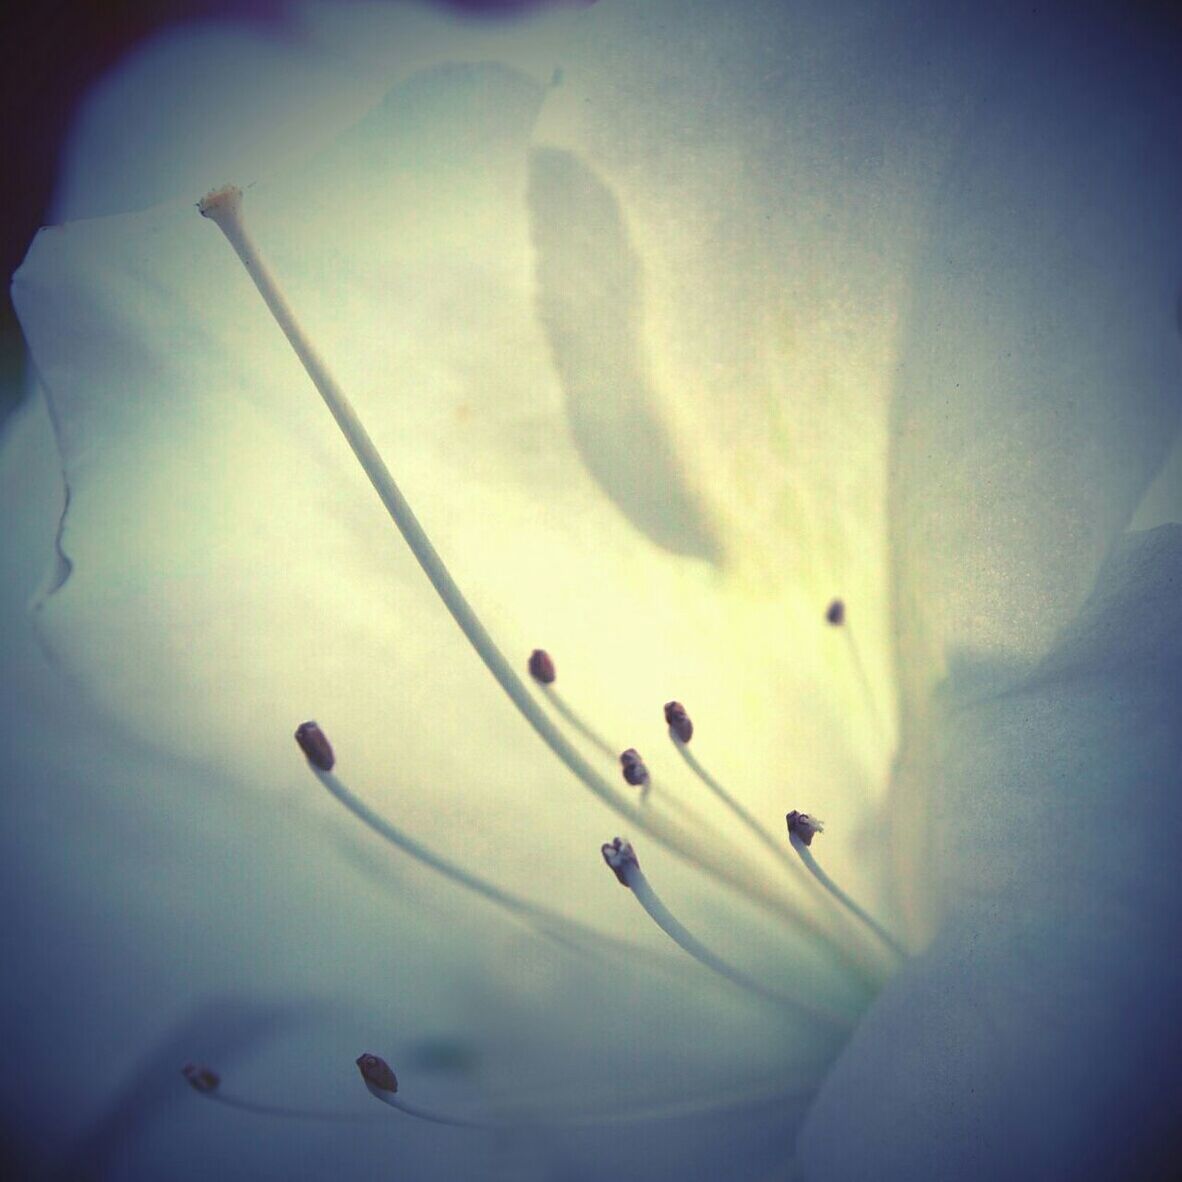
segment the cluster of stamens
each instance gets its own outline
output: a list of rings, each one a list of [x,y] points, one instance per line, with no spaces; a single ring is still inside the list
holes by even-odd
[[[532,651],[525,666],[536,690],[558,721],[547,712],[500,652],[435,551],[350,404],[306,339],[241,221],[241,192],[231,187],[209,194],[198,206],[226,235],[308,372],[400,532],[464,634],[529,725],[576,779],[636,826],[719,881],[794,924],[799,932],[864,974],[868,959],[865,949],[849,947],[802,906],[798,893],[770,883],[743,848],[654,788],[648,767],[636,749],[612,746],[557,694],[555,660],[541,648]],[[509,892],[429,850],[355,795],[335,774],[336,756],[324,731],[312,720],[297,727],[294,738],[318,779],[340,803],[391,845],[507,911],[545,935],[569,944],[604,947],[603,935]],[[671,940],[703,965],[764,1002],[802,1012],[845,1031],[853,1020],[849,1013],[828,1008],[815,999],[765,984],[725,960],[686,929],[655,893],[644,874],[631,842],[618,836],[600,847],[605,863]],[[800,861],[790,858],[782,834],[778,839],[704,768],[689,747],[695,728],[683,703],[671,699],[662,708],[671,741],[693,776],[796,875],[801,863],[845,912],[897,952],[893,939],[819,869],[808,848],[824,826],[811,815],[794,810],[787,814],[788,844]],[[397,1096],[398,1082],[387,1062],[368,1052],[355,1060],[363,1079],[373,1096],[410,1114],[441,1123],[482,1126],[475,1122],[414,1108]],[[621,792],[577,747],[579,739],[601,758],[617,757],[623,780],[640,795]],[[216,1072],[189,1063],[183,1073],[195,1091],[224,1100]],[[834,599],[824,614],[829,625],[840,626],[847,620],[844,602]]]

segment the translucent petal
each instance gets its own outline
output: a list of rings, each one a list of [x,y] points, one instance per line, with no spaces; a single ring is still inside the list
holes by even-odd
[[[1081,617],[1033,676],[1006,692],[1010,671],[969,663],[957,670],[940,709],[942,743],[931,755],[930,782],[942,784],[929,857],[929,889],[946,902],[946,919],[933,946],[886,987],[822,1089],[801,1144],[807,1178],[844,1179],[870,1172],[883,1179],[1105,1177],[1157,1176],[1180,1082],[1175,1002],[1182,980],[1171,936],[1182,919],[1182,899],[1173,865],[1182,830],[1178,775],[1182,762],[1178,582],[1182,575],[1182,528],[1170,526],[1126,538],[1106,565]]]
[[[1080,750],[1076,724],[1122,748],[1127,717],[1157,718],[1141,682],[1076,688],[1082,666],[1109,668],[1112,653],[1074,633],[1021,693],[962,710],[963,695],[1012,688],[1066,625],[1169,445],[1176,419],[1174,99],[1144,48],[1047,15],[932,13],[928,5],[677,4],[653,0],[475,35],[405,7],[308,9],[299,53],[275,52],[251,81],[256,49],[217,39],[211,127],[168,149],[135,105],[175,106],[212,42],[145,60],[84,131],[68,211],[142,208],[184,182],[188,202],[246,160],[249,182],[318,141],[383,77],[395,86],[380,110],[311,160],[248,193],[249,217],[314,339],[348,389],[446,559],[508,651],[552,650],[567,698],[687,796],[698,791],[667,752],[660,703],[680,697],[696,719],[695,749],[770,826],[797,805],[827,819],[825,865],[874,906],[891,845],[903,910],[919,895],[954,910],[914,984],[944,998],[944,1036],[918,1048],[910,1068],[945,1083],[945,1134],[977,1069],[998,1098],[1027,1068],[964,1037],[962,1000],[984,985],[1026,1001],[1021,971],[1054,994],[1061,969],[1099,983],[1078,1005],[1104,1024],[1128,966],[1153,966],[1147,925],[1093,947],[1062,903],[1082,872],[1050,848],[1034,879],[960,835],[1007,802],[1056,819],[1066,800],[1000,792],[989,771],[1059,782]],[[49,650],[91,698],[57,685],[24,630],[6,727],[29,878],[63,894],[44,910],[59,939],[23,936],[39,980],[70,982],[57,1012],[84,1013],[88,974],[109,985],[129,959],[140,969],[137,997],[104,1004],[85,1049],[97,1096],[133,1071],[143,1021],[161,1032],[229,979],[278,995],[327,995],[335,1017],[259,1051],[252,1087],[314,1065],[304,1100],[336,1103],[338,1045],[379,1026],[391,1042],[372,1048],[412,1063],[433,1030],[480,1072],[439,1081],[439,1094],[500,1105],[503,1077],[588,1105],[618,1089],[623,1057],[630,1096],[697,1078],[730,1097],[789,1063],[816,1077],[806,1037],[691,975],[668,986],[573,960],[356,834],[319,794],[289,736],[307,716],[325,724],[349,781],[416,836],[505,886],[642,943],[633,907],[595,855],[618,823],[577,789],[522,727],[434,601],[216,232],[186,206],[46,230],[21,274],[17,296],[53,410],[71,495],[56,586],[37,614]],[[612,1173],[679,1178],[719,1153],[736,1176],[784,1159],[800,1110],[788,1101],[766,1124],[759,1106],[676,1132],[639,1128]],[[762,971],[821,974],[801,946],[658,851],[645,868],[725,952]],[[282,1160],[341,1165],[339,1138],[252,1132],[239,1166],[253,1177]],[[912,792],[890,798],[897,836],[937,830],[921,858],[874,826],[900,716]],[[595,1156],[592,1136],[541,1143],[513,1175],[568,1176]],[[1071,1028],[1029,1020],[1033,1086],[1075,1059]],[[1122,913],[1159,879],[1159,847],[1139,819],[1123,849],[1151,863],[1113,888]],[[153,1129],[145,1163],[214,1144],[185,1115]],[[455,1143],[431,1166],[434,1139],[398,1130],[441,1177],[470,1176],[491,1161]],[[847,1094],[877,1134],[878,1096],[839,1067],[815,1126]],[[1072,1154],[1074,1109],[1035,1097],[1053,1132],[1031,1160]],[[351,64],[347,85],[318,74],[303,107],[299,71],[323,51]],[[89,914],[125,917],[110,951],[85,942]],[[108,151],[135,124],[146,181]],[[998,865],[1033,892],[1016,921]],[[1132,756],[1152,762],[1169,744],[1152,724]],[[847,600],[849,628],[823,625],[832,596]],[[1099,756],[1079,771],[1098,793],[1110,768]],[[256,156],[269,98],[285,107]],[[33,1075],[48,1086],[67,1058],[62,1049]],[[1029,954],[1063,926],[1058,960]],[[360,1168],[373,1167],[359,1137],[343,1151]],[[48,1015],[21,1050],[53,1041]],[[1086,40],[1129,50],[1090,56]]]
[[[610,1139],[624,1157],[618,1176],[678,1179],[719,1145],[753,1177],[783,1156],[818,1068],[776,1017],[700,975],[651,971],[563,950],[357,835],[347,822],[297,793],[281,800],[233,777],[136,744],[44,659],[22,610],[59,509],[48,418],[33,407],[6,434],[0,460],[4,504],[29,528],[10,531],[2,558],[4,680],[0,690],[9,792],[5,794],[5,943],[13,970],[6,984],[6,1103],[35,1162],[76,1176],[111,1157],[131,1176],[258,1178],[286,1171],[369,1170],[390,1156],[421,1178],[570,1176]],[[180,1080],[185,1059],[204,1059],[222,1072],[224,1090],[259,1101],[368,1115],[376,1108],[360,1088],[351,1057],[376,1046],[397,1062],[404,1084],[424,1104],[490,1113],[559,1105],[566,1115],[625,1114],[646,1101],[675,1110],[662,1120],[441,1141],[436,1132],[394,1119],[374,1125],[259,1120],[204,1105]]]
[[[372,785],[392,760],[434,783],[398,803],[413,828],[431,833],[434,809],[471,817],[476,800],[491,799],[509,822],[507,799],[530,799],[535,821],[573,829],[566,798],[549,791],[554,772],[501,738],[515,725],[394,543],[324,421],[301,376],[211,230],[187,210],[155,210],[131,220],[78,224],[44,233],[20,278],[17,294],[60,427],[73,497],[63,542],[76,573],[43,611],[60,651],[85,652],[95,693],[153,742],[269,780],[290,754],[292,723],[315,713]],[[522,73],[490,65],[439,67],[403,83],[375,116],[301,173],[297,186],[252,189],[251,213],[310,329],[337,369],[464,585],[479,589],[482,614],[523,653],[541,639],[586,680],[583,702],[607,732],[664,748],[659,704],[675,692],[691,701],[709,736],[739,736],[739,744],[715,745],[712,764],[740,779],[769,826],[783,813],[778,768],[799,768],[799,792],[825,795],[831,816],[847,800],[850,834],[888,753],[882,733],[843,647],[819,620],[828,587],[752,580],[769,566],[761,557],[721,578],[700,563],[656,553],[583,472],[534,303],[534,264],[525,194],[528,140],[542,91]],[[357,668],[391,669],[404,716],[437,718],[440,730],[376,739],[373,679],[358,681]],[[500,860],[504,842],[485,825],[462,838]],[[500,782],[481,791],[470,783],[472,760],[473,751]],[[610,626],[607,643],[584,627],[589,602]],[[515,882],[532,869],[504,868]]]

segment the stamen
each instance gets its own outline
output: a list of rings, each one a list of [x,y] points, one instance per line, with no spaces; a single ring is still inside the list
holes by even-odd
[[[899,959],[907,959],[907,951],[886,929],[839,887],[817,862],[809,848],[815,835],[825,829],[823,823],[808,814],[793,810],[786,815],[790,842],[808,870],[833,898],[880,939]]]
[[[397,1094],[398,1086],[394,1073],[385,1060],[371,1053],[363,1053],[356,1061],[366,1087],[376,1099],[410,1116],[429,1122],[455,1127],[482,1129],[496,1127],[489,1122],[458,1117],[419,1107],[400,1099]]]
[[[398,1081],[386,1062],[378,1056],[365,1053],[356,1062],[368,1089],[375,1097],[413,1116],[443,1124],[477,1128],[510,1128],[537,1127],[570,1128],[627,1125],[724,1112],[759,1104],[803,1098],[816,1090],[816,1079],[802,1080],[791,1086],[781,1083],[723,1096],[688,1097],[608,1112],[564,1112],[552,1110],[523,1108],[518,1115],[494,1122],[463,1119],[427,1111],[393,1098],[398,1093]],[[370,1124],[389,1119],[378,1114],[271,1105],[220,1091],[220,1075],[207,1066],[187,1063],[181,1072],[194,1090],[207,1100],[256,1116],[290,1119]],[[516,1100],[520,1106],[523,1099],[517,1094]]]
[[[528,665],[530,673],[546,696],[554,709],[570,727],[582,736],[584,740],[610,758],[615,758],[615,749],[578,714],[565,700],[556,687],[556,670],[553,660],[546,651],[538,649],[531,654]]]
[[[663,932],[688,954],[706,967],[748,992],[767,1002],[800,1010],[823,1022],[842,1027],[853,1025],[849,1017],[814,1002],[769,988],[720,957],[694,936],[676,919],[650,885],[640,866],[631,843],[617,836],[614,840],[601,846],[602,856],[620,884],[630,889],[643,908]]]
[[[220,1091],[220,1075],[207,1066],[188,1063],[182,1069],[182,1074],[193,1089],[208,1100],[254,1115],[302,1120],[318,1120],[334,1122],[347,1122],[372,1123],[374,1118],[371,1114],[291,1107],[262,1103]]]
[[[330,794],[383,840],[455,883],[469,890],[529,924],[540,933],[562,944],[599,957],[607,947],[631,959],[637,957],[639,950],[623,941],[616,941],[592,928],[512,894],[473,874],[429,849],[396,827],[354,795],[335,773],[322,767],[308,752],[307,748],[300,742],[313,773]],[[317,727],[315,723],[304,723],[296,732],[297,740],[307,727]],[[329,742],[317,728],[325,745]]]
[[[882,708],[871,684],[853,628],[848,619],[845,603],[842,599],[838,598],[831,601],[825,613],[826,620],[831,626],[839,628],[843,631],[851,662],[866,704],[884,742],[890,741],[890,729]]]
[[[641,803],[648,805],[651,792],[659,798],[660,806],[678,815],[683,823],[701,835],[708,835],[718,849],[724,844],[724,839],[711,823],[689,804],[668,793],[654,791],[657,787],[642,759],[633,747],[616,756],[618,748],[613,747],[562,698],[553,682],[546,683],[535,675],[536,680],[558,714],[593,747],[614,760],[618,758],[625,781],[634,787],[641,787]],[[777,842],[768,833],[763,837],[770,849],[795,871],[798,867]],[[547,667],[538,658],[539,652],[549,660],[549,654],[536,649],[530,659],[531,675],[535,661],[542,670],[554,670],[552,659]],[[692,725],[686,715],[682,730],[688,725],[688,731],[692,735]],[[666,708],[667,719],[671,708],[681,704],[669,703]]]
[[[242,191],[233,185],[209,193],[198,204],[198,210],[223,232],[311,379],[397,528],[460,629],[521,715],[574,776],[605,803],[699,868],[797,925],[840,960],[861,971],[858,958],[791,897],[771,887],[746,859],[722,856],[693,830],[650,808],[643,808],[595,771],[544,712],[489,635],[446,568],[347,398],[304,334],[270,270],[248,234],[242,216]]]
[[[478,1129],[574,1128],[625,1125],[719,1113],[756,1104],[803,1098],[816,1090],[815,1081],[787,1088],[781,1085],[724,1097],[693,1098],[630,1107],[626,1110],[603,1113],[586,1112],[564,1113],[553,1111],[524,1109],[514,1116],[493,1120],[462,1118],[412,1105],[399,1097],[397,1079],[385,1059],[366,1052],[355,1060],[367,1090],[378,1100],[410,1116],[440,1124]]]
[[[672,702],[665,705],[665,715],[673,745],[690,770],[770,852],[785,864],[795,866],[783,847],[735,797],[731,795],[721,783],[705,769],[688,745],[688,737],[682,738],[681,732],[671,719],[671,712],[675,720],[678,714],[670,708],[678,707],[688,726],[690,736],[694,729],[681,703]]]

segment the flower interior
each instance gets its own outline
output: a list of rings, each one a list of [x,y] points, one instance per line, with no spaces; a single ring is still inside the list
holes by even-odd
[[[521,717],[566,771],[637,829],[682,858],[703,875],[767,911],[816,948],[846,984],[854,1001],[843,1008],[798,982],[767,982],[732,964],[688,930],[656,893],[643,872],[632,843],[618,836],[601,847],[602,856],[620,884],[632,891],[648,916],[682,951],[756,1000],[804,1021],[824,1038],[839,1040],[848,1034],[859,1011],[904,952],[901,944],[820,868],[809,847],[825,826],[812,816],[794,809],[786,814],[788,840],[813,881],[734,794],[709,773],[688,749],[695,729],[685,705],[673,699],[662,706],[670,740],[699,784],[726,807],[734,820],[775,856],[776,875],[751,856],[747,842],[735,842],[690,804],[656,787],[638,750],[626,747],[618,757],[623,790],[595,765],[614,750],[590,722],[556,695],[557,664],[545,649],[533,649],[525,663],[542,703],[505,657],[444,564],[350,402],[307,335],[246,226],[242,189],[229,186],[209,193],[197,206],[225,235],[324,402],[385,509],[458,627]],[[442,857],[371,808],[336,775],[337,756],[328,737],[315,721],[304,721],[294,735],[312,770],[333,796],[388,843],[533,926],[540,933],[591,955],[606,942],[580,925],[510,893]],[[398,1086],[386,1061],[368,1052],[356,1060],[367,1087],[379,1100],[436,1123],[471,1125],[473,1121],[416,1108],[393,1096]],[[817,611],[817,626],[847,627],[844,603],[836,599]],[[595,763],[577,744],[595,748]]]

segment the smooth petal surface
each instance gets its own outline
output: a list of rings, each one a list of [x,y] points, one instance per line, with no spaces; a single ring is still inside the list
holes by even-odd
[[[1172,938],[1182,922],[1182,897],[1173,867],[1182,832],[1180,711],[1182,527],[1165,526],[1124,539],[1105,567],[1081,617],[1031,677],[1006,691],[1013,671],[970,662],[957,667],[937,710],[944,741],[930,753],[927,780],[938,787],[927,888],[947,901],[947,917],[933,945],[886,987],[822,1089],[800,1144],[806,1178],[827,1179],[1165,1178],[1181,1079],[1176,1001],[1182,980]]]

